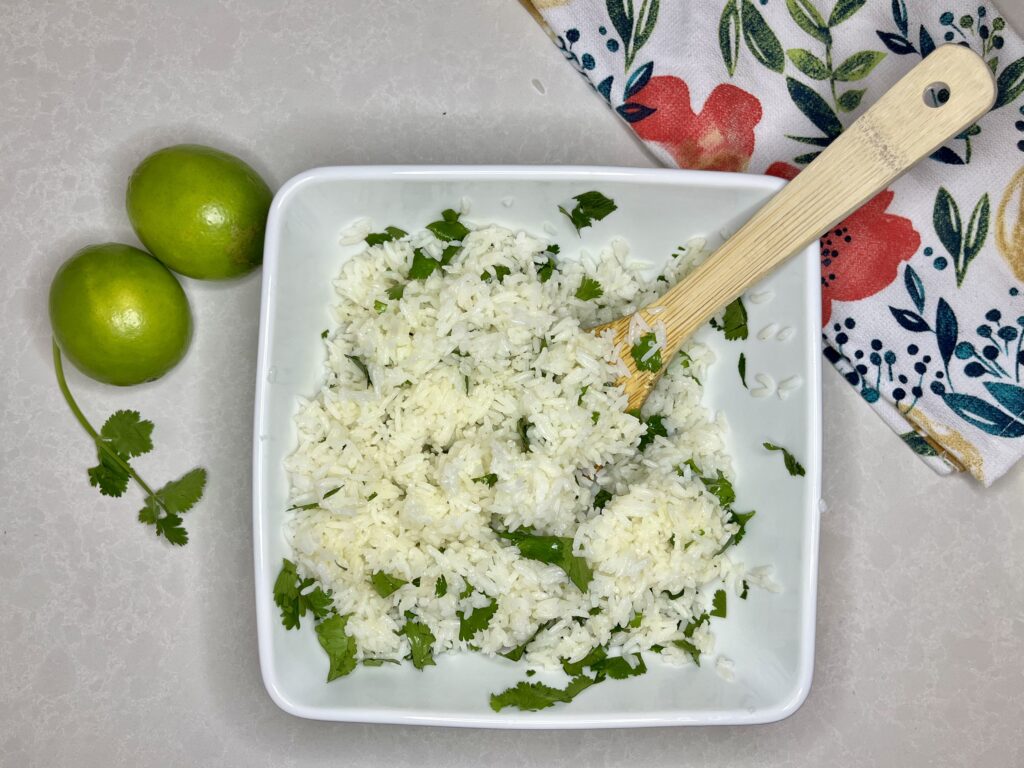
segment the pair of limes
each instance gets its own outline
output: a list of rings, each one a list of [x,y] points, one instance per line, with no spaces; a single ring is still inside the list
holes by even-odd
[[[77,252],[60,267],[51,284],[48,309],[55,338],[65,356],[87,375],[110,384],[130,385],[159,378],[183,358],[192,336],[192,318],[188,298],[171,270],[197,279],[224,279],[243,275],[261,263],[266,220],[273,193],[252,167],[228,153],[197,145],[180,145],[159,150],[143,160],[130,177],[126,198],[128,215],[137,236],[150,253],[128,245],[109,243],[89,246]]]

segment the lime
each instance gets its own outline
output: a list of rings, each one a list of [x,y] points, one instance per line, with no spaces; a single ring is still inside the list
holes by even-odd
[[[50,288],[49,313],[55,339],[67,358],[84,373],[97,380],[116,385],[131,385],[159,378],[182,359],[191,340],[192,318],[188,300],[176,277],[161,263],[145,252],[128,245],[108,243],[86,247],[74,254],[57,271]]]
[[[266,221],[272,197],[269,187],[253,169],[238,158],[213,148],[196,145],[178,145],[159,150],[145,158],[134,171],[129,181],[126,198],[128,216],[140,240],[152,254],[170,268],[184,275],[201,279],[223,279],[242,275],[261,264]]]

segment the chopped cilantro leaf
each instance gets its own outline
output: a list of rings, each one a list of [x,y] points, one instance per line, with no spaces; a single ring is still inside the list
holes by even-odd
[[[485,282],[489,282],[496,277],[499,283],[503,282],[504,277],[508,276],[511,272],[510,268],[504,265],[494,265],[481,273],[480,279]]]
[[[614,202],[598,191],[590,191],[578,195],[573,198],[577,203],[571,211],[559,205],[559,210],[569,219],[578,233],[584,228],[592,226],[594,220],[600,221],[618,208]]]
[[[459,246],[451,245],[444,248],[441,256],[440,263],[443,267],[449,265],[460,250]]]
[[[315,629],[320,645],[328,655],[330,663],[327,682],[349,674],[356,668],[356,645],[354,639],[346,633],[346,626],[349,616],[334,615],[321,621]]]
[[[600,412],[596,411],[593,411],[591,415],[592,422],[595,426],[597,424],[600,418]]]
[[[362,664],[367,667],[381,667],[384,663],[395,664],[401,664],[398,660],[387,658],[366,658],[368,659],[363,659]]]
[[[642,371],[657,372],[661,368],[663,363],[661,355],[661,349],[656,349],[652,354],[651,352],[657,345],[656,335],[652,332],[641,336],[637,343],[633,345],[630,351],[636,366],[637,370]]]
[[[607,650],[603,647],[599,646],[592,649],[583,657],[577,661],[571,663],[564,658],[561,662],[563,670],[567,675],[574,676],[581,674],[585,667],[591,667],[607,658]]]
[[[764,442],[763,447],[769,451],[782,451],[785,467],[791,476],[805,476],[805,469],[797,460],[790,451],[782,447],[769,442]]]
[[[442,575],[438,577],[435,583],[435,597],[442,597],[446,595],[448,587],[446,577]]]
[[[748,388],[746,381],[746,358],[744,353],[740,353],[738,361],[738,370],[741,381],[744,388]]]
[[[507,707],[515,707],[523,711],[536,711],[553,706],[557,703],[568,703],[578,694],[595,683],[597,681],[583,674],[572,679],[563,690],[540,683],[521,682],[499,694],[492,694],[490,698],[490,706],[496,713]]]
[[[327,339],[329,332],[326,328],[321,332],[320,337],[322,339]]]
[[[314,579],[308,578],[304,579],[299,576],[295,564],[287,559],[283,559],[283,565],[275,582],[273,590],[275,603],[280,608],[282,621],[286,629],[296,629],[300,627],[300,618],[309,612],[317,619],[324,619],[332,609],[331,591],[325,592],[318,586],[307,592],[303,593],[315,584]]]
[[[484,484],[492,488],[498,481],[498,476],[494,473],[489,473],[479,477],[473,478],[473,482]]]
[[[717,472],[717,477],[713,478],[703,476],[701,471],[692,459],[688,459],[684,464],[690,468],[694,476],[698,477],[709,492],[718,498],[720,505],[725,508],[732,504],[735,500],[735,494],[734,489],[731,483],[719,469]],[[677,468],[678,474],[682,475],[683,473],[681,468]]]
[[[560,254],[560,245],[552,243],[546,248],[546,252],[556,255]]]
[[[730,510],[726,522],[729,523],[735,523],[739,526],[737,532],[733,534],[723,547],[721,551],[729,547],[740,543],[745,536],[747,522],[755,515],[755,511],[751,511],[746,513],[740,513]]]
[[[535,631],[521,644],[509,651],[501,654],[504,657],[517,662],[521,659],[530,643],[532,643],[540,633],[556,623],[555,620],[550,620],[539,625]]]
[[[456,611],[460,620],[459,639],[465,641],[472,639],[478,632],[486,628],[499,607],[496,598],[489,598],[490,602],[487,606],[475,609],[467,615],[462,611]]]
[[[749,589],[749,584],[746,580],[742,580],[741,587],[740,598],[744,600],[748,599]]]
[[[459,595],[460,600],[464,599],[470,596],[474,591],[474,587],[467,581],[464,582],[464,587],[462,591]]]
[[[409,280],[424,280],[430,276],[433,272],[441,266],[441,262],[433,258],[420,248],[414,250],[413,260],[408,275]]]
[[[727,614],[727,595],[725,591],[720,589],[715,592],[713,599],[713,605],[709,616],[721,618],[726,618]]]
[[[442,214],[442,219],[428,224],[426,228],[436,236],[439,240],[448,241],[462,241],[469,234],[470,230],[459,221],[459,214],[451,209],[447,209]]]
[[[388,297],[393,300],[398,300],[403,297],[405,286],[404,284],[397,284],[390,287],[386,292]]]
[[[693,643],[685,639],[677,639],[672,641],[673,645],[687,652],[691,657],[695,665],[699,667],[700,665],[700,651]]]
[[[577,404],[582,406],[584,397],[589,389],[589,385],[586,385],[581,388],[580,393],[578,397]]]
[[[665,416],[656,414],[650,416],[645,422],[647,432],[640,437],[639,450],[643,451],[647,446],[651,444],[656,436],[667,437],[667,430],[664,424]]]
[[[596,662],[590,666],[591,671],[597,674],[599,680],[604,676],[619,680],[647,673],[647,667],[640,653],[632,654],[634,663],[630,663],[629,658],[625,656],[609,657]]]
[[[370,233],[365,239],[368,246],[373,246],[405,237],[408,233],[401,229],[393,226],[388,226],[383,233]]]
[[[738,298],[726,306],[721,323],[712,320],[713,327],[724,332],[726,340],[738,340],[747,339],[749,334],[746,309],[741,298]]]
[[[367,366],[358,356],[352,355],[346,355],[347,358],[358,368],[365,378],[367,387],[372,387],[372,382],[371,377]]]
[[[388,597],[408,582],[380,571],[371,574],[371,582],[376,592],[383,598]]]
[[[509,532],[497,532],[498,536],[514,544],[525,558],[557,566],[562,569],[581,592],[585,592],[593,576],[593,572],[585,558],[573,555],[572,550],[573,539],[569,537],[539,535],[527,530],[518,530]]]
[[[525,417],[521,417],[517,423],[517,431],[520,438],[522,449],[525,452],[531,452],[531,445],[528,432],[529,428],[533,426],[531,422]]]
[[[410,643],[411,657],[414,667],[421,670],[430,665],[436,665],[433,656],[433,645],[436,639],[427,625],[413,620],[407,616],[407,620],[398,634],[406,636]]]
[[[580,284],[575,293],[575,297],[580,300],[585,301],[600,298],[604,293],[602,285],[598,280],[584,276]]]
[[[332,489],[323,494],[323,499],[325,500],[329,498],[338,493],[341,489],[340,486]]]
[[[388,305],[386,303],[379,300],[375,300],[373,305],[376,312],[380,314],[386,311]]]
[[[593,507],[596,509],[603,509],[607,503],[612,498],[613,494],[604,489],[600,489],[595,495],[593,502]]]
[[[552,276],[555,268],[555,264],[554,260],[549,258],[542,264],[537,267],[537,272],[538,278],[541,283],[546,283]]]

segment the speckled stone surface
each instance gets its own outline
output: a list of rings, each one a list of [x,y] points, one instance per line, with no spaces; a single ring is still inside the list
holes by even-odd
[[[196,338],[186,361],[161,382],[127,391],[98,385],[72,371],[69,380],[84,409],[98,420],[115,408],[134,407],[156,422],[156,452],[137,465],[160,483],[200,462],[211,470],[207,496],[188,521],[193,543],[173,552],[133,519],[139,497],[107,500],[88,487],[85,474],[93,452],[58,394],[51,370],[46,295],[52,272],[77,246],[106,239],[134,242],[123,208],[124,181],[137,160],[159,146],[188,140],[214,144],[248,158],[275,186],[308,167],[336,163],[452,162],[653,164],[512,0],[421,2],[325,0],[0,0],[0,255],[2,456],[0,472],[0,766],[315,766],[604,766],[1024,766],[1024,466],[985,492],[964,478],[938,479],[912,456],[831,369],[825,372],[825,466],[815,683],[806,705],[787,721],[763,727],[531,733],[345,725],[301,721],[279,711],[264,692],[257,665],[252,582],[250,452],[259,274],[225,286],[185,281],[196,315]],[[1024,5],[1003,0],[1010,21],[1024,22]]]

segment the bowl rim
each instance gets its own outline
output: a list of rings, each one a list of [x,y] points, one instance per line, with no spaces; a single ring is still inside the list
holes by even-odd
[[[805,388],[811,416],[807,462],[808,499],[814,507],[809,517],[806,582],[801,608],[804,618],[798,632],[806,652],[801,654],[798,675],[790,692],[778,704],[753,711],[683,710],[650,711],[641,714],[589,715],[559,710],[544,713],[543,719],[533,719],[536,713],[480,714],[433,712],[426,714],[423,710],[362,707],[322,707],[297,703],[282,691],[272,659],[273,596],[264,577],[268,567],[264,555],[266,540],[261,489],[263,452],[260,436],[265,415],[265,385],[279,256],[279,244],[285,212],[298,191],[312,183],[327,181],[393,180],[454,181],[467,180],[581,181],[600,180],[716,188],[729,187],[778,191],[787,181],[771,176],[716,171],[588,165],[493,165],[394,164],[386,165],[319,166],[294,175],[279,188],[271,203],[266,229],[260,302],[253,429],[253,550],[259,665],[264,686],[271,699],[284,711],[301,718],[342,722],[508,729],[582,729],[671,726],[678,725],[753,725],[781,721],[796,712],[807,699],[813,682],[820,529],[822,437],[821,354],[813,354]],[[803,259],[808,274],[816,279],[820,249],[817,239],[793,259]],[[820,328],[820,302],[810,302],[808,321]]]

